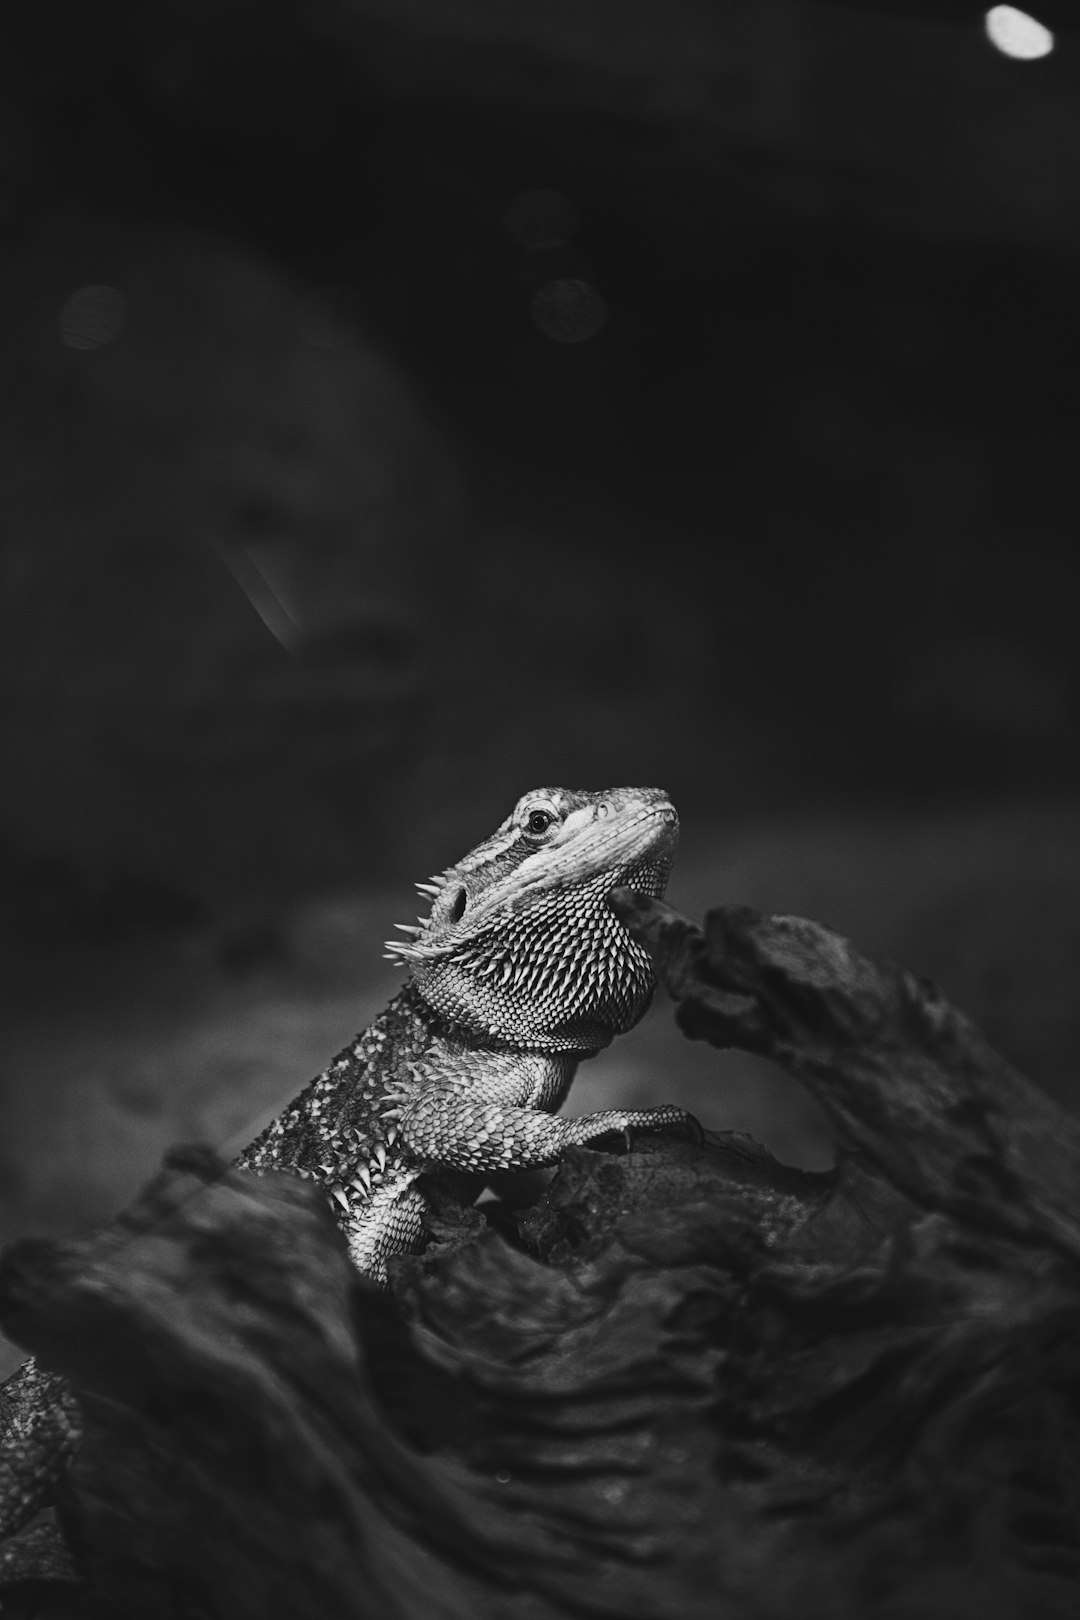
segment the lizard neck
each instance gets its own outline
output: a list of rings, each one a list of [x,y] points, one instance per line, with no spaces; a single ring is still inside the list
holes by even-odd
[[[650,957],[631,937],[608,905],[611,874],[599,873],[570,892],[550,891],[501,921],[498,927],[468,950],[415,963],[412,982],[431,1013],[448,1028],[483,1042],[490,1049],[497,1045],[510,1050],[592,1055],[640,1020],[651,1000],[654,984]]]

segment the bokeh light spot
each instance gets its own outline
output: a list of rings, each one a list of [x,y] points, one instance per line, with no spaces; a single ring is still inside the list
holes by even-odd
[[[1048,55],[1054,49],[1054,37],[1051,31],[1033,17],[1014,7],[1007,5],[998,5],[990,9],[985,16],[986,33],[992,44],[1004,54],[1019,60],[1034,60]]]
[[[566,343],[582,342],[597,335],[606,324],[608,315],[606,303],[596,288],[586,281],[576,278],[559,278],[549,282],[536,293],[530,305],[532,319],[543,334],[554,341]]]
[[[552,189],[536,189],[519,194],[508,206],[503,215],[503,224],[509,235],[522,246],[532,249],[560,246],[573,236],[578,224],[578,213],[573,201],[563,193]]]
[[[127,301],[123,293],[115,287],[107,285],[91,285],[80,288],[69,296],[62,306],[58,319],[58,329],[61,340],[67,347],[79,350],[92,350],[102,348],[114,340],[124,327],[127,311]]]

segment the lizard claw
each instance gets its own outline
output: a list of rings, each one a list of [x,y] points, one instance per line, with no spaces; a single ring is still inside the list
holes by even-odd
[[[705,1131],[698,1119],[692,1114],[684,1110],[677,1110],[682,1118],[674,1118],[660,1128],[686,1138],[696,1146],[704,1146],[705,1138]]]
[[[705,1142],[705,1131],[699,1120],[692,1113],[686,1112],[680,1128],[680,1134],[684,1134],[695,1146],[703,1146]]]
[[[647,1111],[649,1118],[636,1121],[636,1128],[656,1133],[671,1134],[686,1138],[698,1147],[705,1143],[705,1131],[696,1117],[684,1109],[671,1105],[665,1105],[657,1109]],[[629,1149],[630,1129],[626,1129],[627,1144]]]

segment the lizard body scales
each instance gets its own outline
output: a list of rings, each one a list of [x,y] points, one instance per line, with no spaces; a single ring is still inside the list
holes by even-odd
[[[417,1248],[423,1239],[424,1176],[458,1177],[555,1164],[564,1150],[615,1131],[695,1126],[681,1108],[613,1109],[578,1118],[556,1117],[579,1063],[638,1021],[652,996],[652,965],[608,906],[609,890],[624,885],[659,899],[664,891],[678,839],[678,815],[661,789],[621,788],[597,793],[549,787],[526,794],[494,834],[438,878],[418,886],[431,908],[391,951],[410,971],[410,979],[376,1021],[299,1094],[234,1162],[250,1172],[293,1171],[325,1188],[358,1270],[385,1286],[391,1256]],[[45,1503],[77,1442],[76,1409],[65,1384],[30,1360],[0,1390],[0,1538],[15,1532]],[[10,1561],[0,1553],[0,1580],[23,1575],[13,1543]]]

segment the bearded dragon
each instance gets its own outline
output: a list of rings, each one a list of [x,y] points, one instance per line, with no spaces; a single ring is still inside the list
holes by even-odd
[[[622,787],[601,792],[546,788],[527,793],[493,835],[455,865],[418,888],[429,908],[388,950],[409,972],[409,980],[381,1015],[281,1112],[234,1162],[250,1172],[291,1171],[324,1187],[357,1268],[380,1287],[388,1284],[391,1257],[419,1248],[424,1237],[425,1186],[433,1175],[463,1189],[481,1175],[553,1165],[569,1145],[583,1145],[610,1133],[670,1129],[697,1133],[697,1123],[680,1108],[611,1109],[577,1118],[555,1117],[580,1063],[639,1021],[653,994],[651,961],[610,909],[607,895],[619,885],[662,898],[678,841],[678,816],[664,791]],[[31,1360],[0,1391],[7,1432],[0,1442],[0,1536],[13,1533],[41,1504],[76,1443],[73,1407],[60,1379],[41,1373]],[[63,1406],[50,1414],[41,1409],[44,1396]]]
[[[678,817],[666,795],[657,789],[621,788],[598,793],[551,788],[528,792],[494,834],[466,857],[418,889],[429,903],[428,913],[402,928],[408,938],[388,945],[389,955],[410,969],[410,980],[368,1030],[281,1113],[235,1162],[250,1171],[290,1169],[327,1187],[357,1269],[385,1286],[389,1257],[419,1245],[425,1204],[421,1179],[432,1172],[495,1172],[530,1169],[555,1164],[564,1150],[614,1131],[688,1128],[688,1115],[676,1108],[607,1111],[576,1119],[556,1118],[578,1065],[640,1019],[652,997],[652,964],[607,905],[610,889],[624,885],[658,898],[663,895],[677,843]]]

